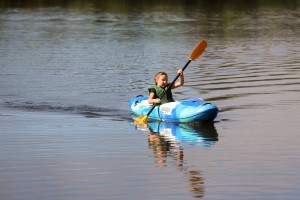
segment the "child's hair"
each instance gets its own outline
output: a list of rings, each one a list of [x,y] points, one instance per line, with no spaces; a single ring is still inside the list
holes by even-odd
[[[156,80],[156,79],[162,75],[168,76],[167,73],[163,72],[158,72],[155,76],[154,83],[155,81],[155,85],[157,85]]]

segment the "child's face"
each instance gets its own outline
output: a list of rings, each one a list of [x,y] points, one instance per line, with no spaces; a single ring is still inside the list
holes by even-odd
[[[168,81],[168,76],[164,75],[160,75],[156,78],[156,82],[157,86],[164,87],[167,85]]]

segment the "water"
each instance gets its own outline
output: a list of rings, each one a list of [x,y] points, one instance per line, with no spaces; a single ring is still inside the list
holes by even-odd
[[[299,163],[300,139],[298,135],[300,126],[299,63],[299,1],[265,3],[261,1],[254,1],[250,4],[230,3],[189,2],[159,3],[116,1],[98,3],[94,1],[38,4],[31,1],[6,3],[0,5],[0,199],[181,199],[298,199],[300,182]],[[185,85],[172,93],[176,99],[202,98],[217,105],[221,109],[214,123],[182,125],[157,123],[150,129],[133,126],[128,103],[129,99],[140,94],[147,94],[146,87],[152,83],[154,74],[162,69],[168,73],[171,79],[176,76],[176,71],[186,63],[192,50],[201,39],[205,39],[208,44],[206,51],[197,61],[193,61],[185,71]]]

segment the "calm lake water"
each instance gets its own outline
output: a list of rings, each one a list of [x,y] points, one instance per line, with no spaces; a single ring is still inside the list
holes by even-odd
[[[299,1],[267,1],[254,1],[247,3],[213,3],[206,1],[185,2],[181,1],[154,3],[143,1],[119,1],[101,2],[76,0],[60,4],[55,1],[47,4],[22,1],[0,3],[0,199],[7,200],[32,199],[162,199],[283,199],[287,200],[298,199],[300,195],[300,85],[300,43],[299,38],[300,12]],[[191,52],[202,38],[208,42],[207,50],[197,61],[193,61],[185,71],[185,85],[172,93],[176,99],[188,99],[200,97],[217,105],[221,111],[213,123],[179,124],[151,123],[148,128],[135,127],[128,105],[129,99],[140,94],[147,95],[147,85],[152,84],[154,74],[158,71],[165,70],[172,79],[188,60]]]

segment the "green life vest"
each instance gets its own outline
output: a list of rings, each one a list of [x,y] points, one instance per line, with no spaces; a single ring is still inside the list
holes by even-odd
[[[152,85],[148,87],[148,89],[149,93],[151,89],[155,89],[156,93],[155,97],[153,98],[160,98],[161,96],[164,92],[170,85],[169,83],[165,88],[161,88],[160,86]],[[168,103],[168,102],[172,102],[174,101],[173,99],[171,90],[167,90],[169,91],[161,98],[161,104]]]

